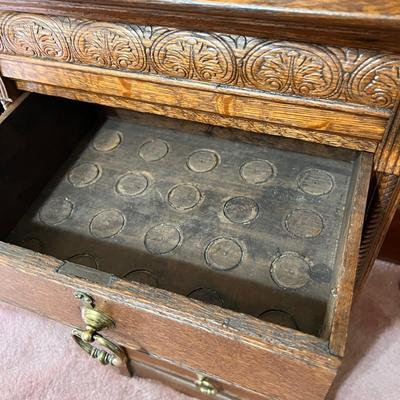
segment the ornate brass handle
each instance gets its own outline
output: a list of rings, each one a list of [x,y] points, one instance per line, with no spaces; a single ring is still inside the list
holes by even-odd
[[[119,367],[126,366],[127,358],[123,349],[98,333],[103,329],[109,328],[115,325],[113,320],[106,314],[94,308],[93,299],[85,293],[77,291],[74,296],[81,301],[81,312],[82,318],[86,326],[84,330],[78,328],[74,328],[71,333],[74,340],[80,347],[92,357],[96,359],[103,365],[111,365]],[[91,343],[96,343],[110,351],[110,352],[96,347]]]
[[[72,334],[73,338],[78,345],[86,352],[92,357],[98,360],[101,364],[106,365],[111,365],[119,367],[123,366],[126,361],[125,355],[123,351],[120,347],[104,337],[97,333],[92,334],[90,342],[87,341],[87,331],[83,331],[79,329],[73,329]],[[92,342],[97,342],[97,343],[111,351],[111,354],[104,350],[97,348],[90,343]]]

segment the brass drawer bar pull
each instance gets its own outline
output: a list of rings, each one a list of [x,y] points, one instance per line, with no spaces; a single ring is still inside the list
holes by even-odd
[[[92,298],[86,294],[78,291],[73,295],[81,301],[81,312],[82,318],[85,324],[85,330],[74,328],[71,333],[74,340],[80,347],[92,357],[96,359],[103,365],[112,365],[117,367],[121,367],[125,365],[127,361],[127,358],[123,349],[98,333],[101,330],[112,327],[115,325],[114,321],[106,314],[94,308],[94,302]],[[96,347],[91,343],[95,342],[110,351],[110,352]]]
[[[124,364],[125,358],[124,352],[120,347],[109,340],[100,335],[96,333],[91,336],[90,342],[85,341],[87,331],[83,331],[79,329],[73,329],[72,334],[73,338],[78,345],[92,357],[98,360],[101,364],[106,365],[111,365],[115,366],[120,367]],[[111,354],[104,350],[99,349],[92,345],[91,342],[96,342],[102,346],[106,348],[113,353]]]

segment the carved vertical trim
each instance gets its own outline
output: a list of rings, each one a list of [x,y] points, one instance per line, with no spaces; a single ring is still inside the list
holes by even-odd
[[[362,240],[360,248],[358,268],[356,278],[356,288],[359,289],[363,286],[383,243],[385,237],[400,201],[400,97],[398,96],[395,102],[394,109],[391,118],[388,123],[385,134],[375,154],[374,166],[375,172],[375,181],[371,191],[369,203],[363,230]]]
[[[379,146],[375,155],[375,169],[380,172],[384,172],[390,174],[400,175],[400,97],[398,97],[390,121],[388,122],[385,134]]]
[[[356,288],[358,289],[363,286],[377,256],[392,219],[396,211],[398,203],[400,200],[400,177],[392,174],[381,173],[377,173],[376,179],[376,183],[373,187],[363,231],[362,240],[360,248],[358,267],[356,277]]]

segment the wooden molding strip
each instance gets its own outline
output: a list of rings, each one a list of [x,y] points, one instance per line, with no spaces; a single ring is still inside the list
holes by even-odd
[[[340,135],[329,132],[322,132],[288,127],[283,125],[255,121],[244,118],[228,117],[213,113],[203,112],[198,110],[175,107],[140,101],[120,97],[104,95],[76,89],[72,89],[26,81],[17,80],[16,83],[18,88],[25,91],[34,92],[54,96],[63,97],[76,100],[101,104],[106,106],[123,108],[153,114],[167,116],[173,118],[200,122],[217,126],[240,129],[261,134],[266,134],[302,140],[337,147],[341,147],[374,153],[376,150],[378,142],[374,140]]]
[[[100,69],[95,67],[79,67],[65,63],[46,61],[39,61],[21,57],[15,58],[8,56],[0,58],[0,67],[4,76],[15,79],[80,90],[84,90],[103,95],[121,97],[138,101],[188,109],[194,109],[203,112],[213,113],[228,117],[243,118],[260,122],[278,124],[296,128],[309,129],[315,131],[336,133],[342,135],[370,139],[379,141],[384,133],[387,119],[373,115],[360,115],[350,112],[328,110],[306,104],[302,105],[290,104],[227,93],[214,93],[213,86],[186,88],[179,88],[179,82],[168,78],[156,83],[139,79],[132,73]]]

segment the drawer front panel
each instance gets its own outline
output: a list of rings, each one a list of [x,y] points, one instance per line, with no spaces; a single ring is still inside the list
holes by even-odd
[[[236,386],[233,386],[228,383],[214,380],[190,370],[182,368],[183,367],[150,356],[142,352],[136,351],[129,351],[129,363],[130,369],[134,375],[158,380],[168,385],[173,387],[182,392],[194,397],[198,398],[210,399],[210,395],[204,394],[204,386],[202,392],[200,383],[202,379],[211,384],[211,388],[215,391],[214,397],[218,400],[274,400],[270,396],[256,393],[252,391],[244,390]]]
[[[3,76],[15,79],[68,88],[80,91],[115,97],[115,106],[126,107],[144,111],[146,104],[156,104],[208,113],[215,117],[214,124],[219,125],[219,115],[235,118],[228,126],[237,127],[235,123],[236,119],[248,121],[244,129],[252,131],[260,130],[252,127],[252,121],[272,124],[275,128],[263,128],[269,133],[286,137],[284,130],[279,129],[282,125],[295,129],[310,130],[308,136],[310,141],[314,132],[326,132],[328,145],[330,134],[343,134],[352,137],[378,141],[383,137],[386,122],[390,114],[386,111],[363,109],[341,105],[336,109],[332,109],[330,102],[326,107],[311,102],[284,97],[281,102],[262,93],[245,93],[231,89],[217,89],[211,85],[191,81],[187,84],[174,80],[156,78],[125,72],[100,70],[94,67],[81,67],[76,65],[9,56],[0,56],[0,65]],[[122,101],[133,100],[144,102],[144,106],[139,109]],[[185,113],[181,111],[180,118],[189,119]],[[91,101],[98,102],[99,98],[91,96]],[[165,109],[163,114],[168,116],[169,112]],[[292,136],[297,138],[300,134]]]
[[[57,272],[63,264],[56,259],[6,244],[0,244],[0,300],[25,308],[73,326],[82,326],[79,305],[73,295],[76,290],[84,291],[95,299],[96,307],[111,316],[115,322],[115,328],[106,333],[111,340],[127,348],[140,348],[146,352],[188,367],[211,378],[224,381],[280,399],[319,399],[324,397],[336,373],[339,361],[327,352],[326,344],[319,339],[212,306],[208,306],[171,293],[128,282],[100,273],[103,277],[96,283],[90,282],[88,276],[83,279]]]

